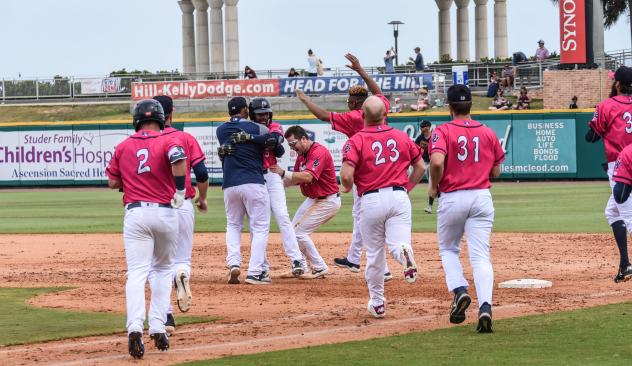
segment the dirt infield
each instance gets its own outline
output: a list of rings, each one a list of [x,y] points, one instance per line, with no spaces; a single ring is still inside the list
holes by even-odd
[[[193,261],[192,289],[195,303],[189,314],[222,317],[217,323],[180,326],[171,340],[171,350],[162,354],[149,344],[143,361],[132,362],[127,352],[127,341],[123,323],[120,334],[0,348],[0,364],[165,364],[201,359],[363,339],[450,326],[447,318],[451,297],[446,288],[434,234],[413,234],[413,245],[422,276],[412,285],[405,283],[399,266],[391,259],[389,264],[396,277],[386,285],[387,308],[385,319],[372,319],[366,310],[368,291],[361,275],[330,265],[331,274],[320,280],[279,279],[280,275],[288,269],[289,263],[283,253],[278,234],[271,235],[268,255],[272,265],[273,284],[269,286],[229,285],[225,283],[224,234],[196,234]],[[492,234],[492,252],[496,282],[518,278],[539,278],[553,281],[553,288],[537,290],[496,289],[494,295],[494,314],[496,319],[632,300],[632,285],[612,282],[618,256],[610,234]],[[121,234],[61,235],[0,235],[0,287],[77,286],[73,290],[41,296],[31,301],[37,306],[106,312],[124,312],[125,263]],[[327,263],[345,253],[350,234],[315,234],[314,239]],[[469,324],[476,318],[476,305],[468,313]],[[471,280],[471,268],[465,263],[466,276]],[[244,247],[244,257],[248,258],[249,249]]]

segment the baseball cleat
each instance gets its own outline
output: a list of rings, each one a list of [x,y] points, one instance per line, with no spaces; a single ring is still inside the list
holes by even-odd
[[[272,281],[270,277],[267,272],[262,272],[261,274],[257,275],[248,275],[246,278],[245,282],[249,284],[260,285],[266,285],[272,283]]]
[[[628,265],[625,269],[620,269],[617,275],[615,276],[614,281],[616,283],[625,282],[631,279],[632,277],[632,265]]]
[[[324,278],[326,274],[330,273],[329,272],[327,267],[320,269],[316,269],[312,270],[312,274],[313,278]]]
[[[228,273],[228,279],[227,283],[230,284],[239,284],[240,282],[239,278],[240,274],[240,268],[239,266],[233,265],[234,266],[230,266]]]
[[[128,350],[130,355],[135,359],[141,359],[144,354],[144,344],[142,338],[142,332],[131,332],[128,336]]]
[[[477,333],[493,333],[492,322],[492,315],[491,304],[485,303],[480,307],[479,314],[479,318],[477,328]]]
[[[170,336],[174,334],[175,332],[175,320],[172,313],[168,313],[167,315],[167,319],[165,323],[165,330],[168,336]]]
[[[298,277],[305,273],[300,261],[298,260],[293,260],[292,263],[291,272],[294,277]]]
[[[155,333],[150,335],[150,339],[154,340],[154,343],[157,349],[161,351],[167,351],[169,348],[169,342],[168,337],[166,333]]]
[[[368,312],[374,317],[377,318],[383,318],[385,315],[385,306],[384,304],[377,306],[373,306],[370,300],[369,301],[367,307]]]
[[[465,313],[471,302],[471,298],[467,292],[467,290],[463,290],[459,291],[455,291],[455,294],[453,302],[451,306],[450,317],[450,322],[455,324],[459,324],[463,322],[466,317]]]
[[[416,281],[418,270],[414,258],[414,254],[411,246],[407,245],[403,245],[401,251],[403,257],[405,262],[404,273],[404,279],[409,283],[413,283]]]
[[[353,272],[356,273],[360,272],[360,265],[349,262],[347,258],[345,257],[343,258],[336,258],[334,259],[334,263],[337,267],[344,268],[348,269]]]
[[[189,277],[185,271],[182,270],[177,272],[176,279],[176,284],[177,304],[179,308],[182,312],[186,312],[190,310],[192,298],[189,281]]]
[[[426,213],[431,214],[432,212],[432,206],[430,205],[428,205],[424,210]]]
[[[387,282],[393,279],[393,274],[392,276],[391,272],[386,272],[384,275],[384,282]]]

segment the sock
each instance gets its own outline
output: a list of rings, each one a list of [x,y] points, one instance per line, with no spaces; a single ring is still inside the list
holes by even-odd
[[[629,265],[630,265],[629,261],[627,243],[627,231],[626,224],[621,220],[615,222],[611,225],[620,255],[620,268],[625,269]]]
[[[429,206],[432,206],[434,201],[434,198],[432,197],[428,197],[428,200]]]

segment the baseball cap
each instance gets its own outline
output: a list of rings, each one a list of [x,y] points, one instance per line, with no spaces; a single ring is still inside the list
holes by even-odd
[[[163,108],[164,112],[165,115],[169,115],[172,114],[174,108],[173,107],[173,100],[171,97],[164,95],[157,95],[159,96],[154,96],[153,99],[159,102]]]
[[[426,120],[422,120],[420,123],[420,128],[431,127],[432,125],[432,123],[430,121]]]
[[[420,50],[420,47],[415,47],[414,50]]]
[[[632,86],[632,68],[625,66],[621,66],[615,71],[614,76],[614,80],[617,81],[626,86]]]
[[[545,43],[542,39],[538,40],[537,44],[538,43],[539,44],[544,44]]]
[[[453,102],[467,102],[472,100],[470,89],[466,86],[461,84],[457,84],[450,87],[447,92],[447,97],[448,103]]]
[[[244,97],[234,97],[229,100],[228,105],[228,109],[229,115],[232,115],[238,113],[242,108],[247,107],[248,107],[248,103]]]

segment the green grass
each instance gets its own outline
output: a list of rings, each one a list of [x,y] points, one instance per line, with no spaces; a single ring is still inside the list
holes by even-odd
[[[632,302],[572,311],[495,321],[495,334],[482,335],[474,333],[474,325],[470,325],[363,341],[303,348],[299,349],[230,357],[221,359],[188,363],[186,365],[251,365],[264,366],[297,364],[302,365],[342,365],[346,366],[365,365],[517,365],[629,365],[632,359],[632,347],[627,336],[632,330]]]
[[[79,121],[126,120],[130,120],[129,103],[117,103],[115,104],[85,104],[75,105],[65,104],[38,106],[0,105],[0,124],[12,122],[56,122]],[[227,117],[225,112],[221,111],[215,112],[200,112],[180,113],[176,111],[174,115],[174,120],[196,118],[220,118]],[[473,96],[473,111],[487,111],[493,99],[479,96]],[[308,110],[279,112],[278,116],[286,116],[309,115]],[[543,103],[541,99],[535,99],[531,104],[531,109],[543,109]],[[431,112],[447,112],[447,107],[431,109]],[[507,97],[515,104],[515,97]]]
[[[602,214],[610,191],[607,182],[600,182],[532,183],[497,183],[492,190],[496,211],[495,232],[608,232],[609,228]],[[44,189],[30,190],[0,190],[0,233],[93,233],[122,231],[123,213],[120,193],[103,188],[84,190],[48,190]],[[226,223],[222,192],[217,186],[209,190],[209,213],[196,215],[196,232],[224,232]],[[422,212],[427,203],[426,185],[419,185],[411,194],[413,209],[413,232],[436,232],[436,214],[429,215]],[[319,231],[334,232],[350,232],[352,227],[351,209],[353,200],[351,194],[342,194],[343,206],[335,218],[322,227]],[[289,211],[292,216],[303,200],[299,189],[287,189]],[[272,223],[272,230],[277,231],[276,223]]]
[[[30,298],[47,293],[66,290],[69,288],[0,288],[0,324],[2,324],[2,332],[0,332],[0,345],[12,345],[79,337],[112,334],[125,331],[125,315],[121,314],[71,311],[42,308],[29,305],[25,302]],[[204,317],[182,316],[177,319],[178,324],[187,324],[214,321],[214,318]]]

